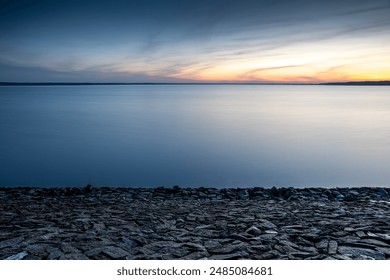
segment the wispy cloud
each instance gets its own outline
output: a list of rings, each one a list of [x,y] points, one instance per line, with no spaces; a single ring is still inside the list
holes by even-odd
[[[354,77],[349,71],[356,71],[363,75],[365,65],[370,65],[370,77],[384,76],[388,69],[378,59],[380,53],[381,61],[390,59],[388,47],[390,40],[390,1],[374,0],[369,2],[361,0],[316,1],[302,0],[281,0],[277,1],[259,0],[225,1],[219,0],[199,1],[192,0],[184,1],[116,1],[109,6],[104,0],[86,1],[26,1],[0,4],[0,64],[8,65],[16,76],[16,69],[36,68],[38,72],[48,76],[50,71],[57,77],[73,77],[75,72],[79,78],[90,79],[93,75],[102,79],[134,79],[184,79],[188,80],[267,79],[304,79],[338,78],[328,73],[338,74],[339,78]],[[341,70],[333,70],[342,65],[354,65]],[[10,76],[1,73],[0,80]],[[374,74],[374,64],[379,72]]]

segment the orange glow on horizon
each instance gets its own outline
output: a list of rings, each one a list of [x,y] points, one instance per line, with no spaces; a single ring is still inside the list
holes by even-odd
[[[232,58],[225,61],[216,61],[208,67],[201,67],[198,65],[191,65],[183,69],[170,77],[205,82],[267,82],[300,83],[340,82],[353,81],[377,81],[390,80],[390,52],[375,53],[365,49],[361,50],[351,50],[351,48],[343,46],[338,48],[334,47],[329,50],[318,48],[303,46],[300,51],[293,49],[286,49],[284,54],[255,55],[239,60]],[[311,48],[316,49],[315,53]]]
[[[300,72],[298,71],[286,72],[282,73],[277,71],[269,71],[258,75],[252,76],[244,75],[240,73],[235,73],[231,71],[209,71],[193,73],[182,73],[173,76],[173,77],[185,80],[191,80],[203,82],[254,82],[287,83],[314,83],[360,81],[383,81],[390,80],[390,71],[377,72],[373,71],[351,73],[342,71],[332,70],[320,72],[312,71],[311,73],[310,70]]]
[[[182,55],[178,49],[177,56],[178,62],[171,58],[167,60],[155,61],[147,63],[141,59],[118,65],[116,71],[122,73],[145,73],[151,77],[161,77],[172,80],[202,82],[236,82],[293,83],[314,83],[360,81],[381,81],[390,80],[390,52],[381,42],[369,41],[362,42],[359,38],[348,39],[317,41],[287,45],[264,51],[253,51],[243,52],[238,55],[218,50],[212,55],[196,55],[197,50],[189,49],[184,49]],[[181,63],[190,57],[189,63]]]

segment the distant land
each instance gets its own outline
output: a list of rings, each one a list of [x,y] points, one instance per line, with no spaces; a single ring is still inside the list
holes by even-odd
[[[334,85],[357,86],[390,86],[390,81],[352,81],[350,82],[338,82],[316,83],[267,83],[245,82],[191,82],[177,83],[145,82],[135,82],[131,83],[125,82],[104,82],[100,83],[80,82],[0,82],[0,86],[72,86],[95,85]]]
[[[386,86],[390,85],[390,81],[355,81],[353,82],[337,82],[321,83],[321,85],[363,85],[361,86],[368,85],[373,85]]]

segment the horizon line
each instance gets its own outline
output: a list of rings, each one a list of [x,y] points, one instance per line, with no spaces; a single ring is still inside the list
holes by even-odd
[[[66,85],[70,86],[95,85],[390,85],[390,80],[385,80],[383,81],[357,81],[335,82],[308,83],[296,82],[298,83],[288,82],[290,83],[278,82],[0,82],[0,86],[34,86]]]

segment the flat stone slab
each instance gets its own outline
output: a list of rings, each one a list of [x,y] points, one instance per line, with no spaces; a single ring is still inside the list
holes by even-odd
[[[129,259],[134,260],[161,259],[341,259],[390,259],[390,190],[385,188],[339,188],[331,189],[309,188],[300,189],[286,188],[265,189],[261,188],[231,189],[197,188],[96,188],[0,188],[0,259],[24,259],[33,260],[56,259]]]
[[[111,246],[107,246],[107,247],[102,248],[102,252],[107,255],[111,258],[115,259],[119,259],[124,257],[128,255],[129,253],[126,251],[118,247]]]

